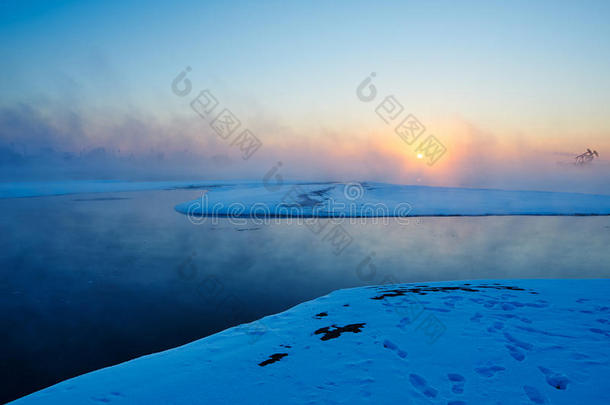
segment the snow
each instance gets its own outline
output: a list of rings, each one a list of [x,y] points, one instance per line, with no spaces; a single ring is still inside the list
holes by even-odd
[[[260,218],[268,216],[337,217],[392,217],[415,216],[472,216],[495,215],[610,215],[610,196],[585,194],[530,191],[510,191],[487,189],[452,188],[417,186],[406,186],[378,183],[312,183],[290,184],[274,188],[262,184],[251,184],[211,189],[199,199],[177,205],[176,211],[193,216],[222,216]]]
[[[272,404],[342,404],[365,403],[440,404],[610,404],[610,392],[607,385],[610,375],[610,280],[474,280],[378,286],[341,290],[249,324],[241,325],[181,347],[147,356],[71,379],[18,400],[14,404],[237,404],[241,403]]]
[[[181,188],[196,188],[212,186],[217,187],[225,182],[205,182],[201,181],[197,182],[189,181],[138,182],[122,181],[99,180],[97,181],[59,181],[37,182],[6,182],[0,183],[0,198],[36,197],[84,193],[135,191],[168,189]]]
[[[399,185],[366,182],[360,183],[337,183],[287,182],[280,185],[251,181],[176,181],[138,182],[118,181],[66,181],[62,182],[26,182],[0,183],[0,198],[31,197],[86,193],[157,190],[189,188],[206,190],[199,199],[179,204],[176,208],[178,212],[195,216],[220,216],[257,218],[266,217],[394,217],[417,216],[471,216],[494,215],[610,215],[610,195],[601,195],[551,192],[456,188]]]

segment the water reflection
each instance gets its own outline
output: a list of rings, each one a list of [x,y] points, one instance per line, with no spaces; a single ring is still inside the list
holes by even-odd
[[[0,200],[0,294],[2,363],[2,402],[69,377],[145,354],[173,347],[232,326],[276,312],[340,288],[395,281],[406,282],[463,279],[518,278],[569,278],[609,277],[610,217],[490,217],[412,218],[408,224],[375,224],[373,220],[341,223],[353,241],[337,255],[329,239],[307,227],[285,219],[266,225],[249,223],[237,226],[222,218],[195,226],[173,209],[173,205],[200,197],[198,190],[173,190]]]

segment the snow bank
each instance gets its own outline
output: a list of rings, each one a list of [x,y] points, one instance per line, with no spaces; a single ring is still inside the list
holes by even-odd
[[[610,196],[568,193],[525,191],[509,191],[486,189],[475,189],[393,185],[380,183],[305,183],[270,187],[263,184],[252,183],[209,190],[202,198],[175,206],[177,211],[192,216],[219,216],[261,218],[266,217],[392,217],[415,216],[473,216],[496,215],[610,215]]]
[[[233,404],[250,403],[273,404],[335,404],[372,403],[431,404],[609,404],[610,398],[607,383],[610,376],[610,280],[494,280],[406,284],[341,290],[253,323],[236,327],[187,345],[77,377],[18,400],[14,404]]]
[[[408,186],[366,182],[362,183],[287,183],[276,185],[250,181],[176,181],[154,182],[100,181],[67,181],[63,182],[26,182],[0,183],[0,198],[31,197],[72,194],[193,188],[207,190],[202,198],[175,206],[177,211],[192,216],[217,216],[258,218],[275,217],[394,217],[417,216],[473,216],[496,215],[610,215],[610,195],[601,195],[547,192]]]
[[[0,198],[32,197],[87,193],[135,191],[168,189],[181,188],[201,188],[210,186],[217,187],[224,183],[222,182],[187,182],[183,181],[149,182],[107,181],[65,181],[61,182],[53,181],[47,182],[8,182],[0,183]]]

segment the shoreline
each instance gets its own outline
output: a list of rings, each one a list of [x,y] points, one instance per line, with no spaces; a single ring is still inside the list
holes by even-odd
[[[139,358],[67,380],[12,402],[16,404],[41,403],[190,403],[193,398],[202,403],[221,401],[247,402],[248,398],[267,398],[266,403],[280,403],[288,397],[301,404],[319,397],[331,403],[342,403],[348,394],[354,402],[366,401],[367,395],[383,400],[409,399],[414,403],[457,401],[479,403],[509,397],[527,402],[573,403],[584,400],[588,403],[605,403],[609,397],[603,387],[604,376],[610,375],[609,323],[610,301],[606,293],[610,287],[610,279],[499,279],[412,283],[342,289],[248,324],[243,324],[179,347]]]

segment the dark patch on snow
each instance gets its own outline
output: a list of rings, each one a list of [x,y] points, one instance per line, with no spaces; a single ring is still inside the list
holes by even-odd
[[[270,356],[270,358],[258,364],[260,366],[265,366],[276,362],[280,360],[284,357],[288,355],[288,353],[275,353]]]
[[[322,189],[309,192],[309,195],[315,195],[321,197],[325,196],[329,193],[328,192],[334,189],[334,185],[330,187],[324,188]]]
[[[295,207],[299,208],[308,207],[315,207],[319,206],[323,204],[325,198],[327,198],[328,194],[335,186],[331,186],[326,188],[325,188],[304,193],[298,195],[297,198],[299,200],[295,203],[282,203],[283,206],[290,207]],[[321,198],[323,199],[316,199],[316,197]]]
[[[359,323],[355,324],[351,324],[341,327],[334,325],[328,327],[320,328],[313,333],[317,335],[320,334],[325,334],[320,339],[324,341],[332,339],[339,337],[342,333],[346,332],[359,333],[366,323]],[[336,329],[330,330],[331,327]]]
[[[379,187],[372,186],[372,185],[366,182],[363,182],[359,184],[366,190],[372,191],[373,190],[379,189]]]
[[[193,185],[181,186],[169,188],[167,189],[168,191],[179,190],[202,190],[214,188],[221,188],[225,187],[230,188],[234,188],[233,185],[208,185],[202,184],[200,185]]]
[[[483,285],[468,287],[464,283],[464,286],[445,286],[423,287],[415,286],[417,287],[408,287],[389,290],[384,291],[383,294],[373,297],[370,299],[379,300],[389,297],[403,296],[409,293],[425,295],[430,292],[450,292],[455,291],[474,292],[478,292],[482,289],[510,290],[515,291],[526,291],[523,289],[515,286],[493,285]]]
[[[328,312],[322,312],[317,314],[314,316],[318,319],[322,319],[320,318],[328,316]]]

